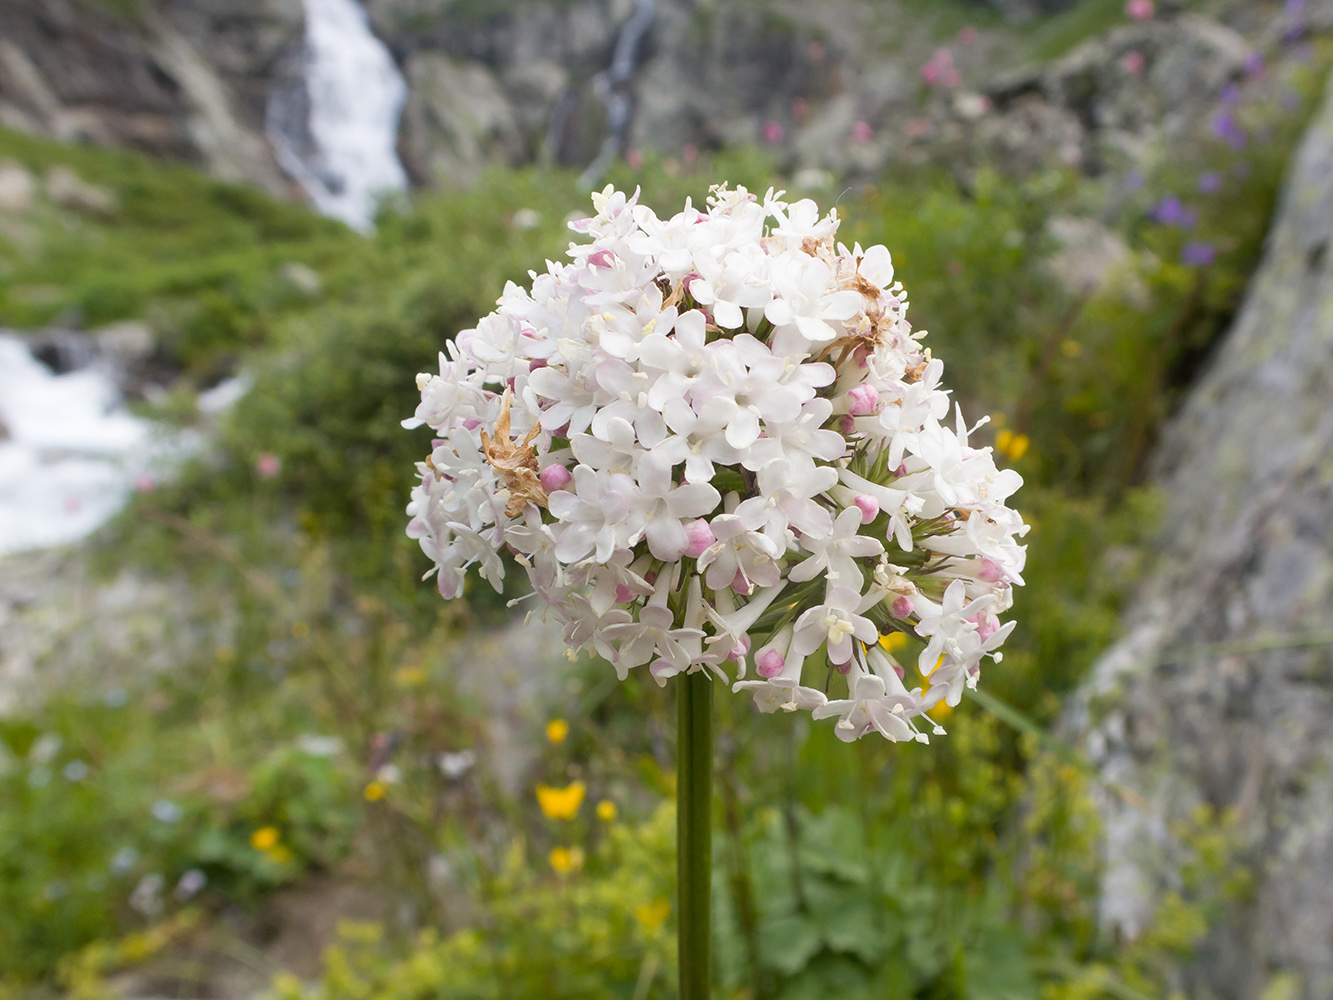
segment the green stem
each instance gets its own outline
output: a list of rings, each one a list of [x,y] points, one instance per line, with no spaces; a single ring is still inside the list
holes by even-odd
[[[678,683],[677,796],[678,953],[680,1000],[707,1000],[710,996],[710,914],[712,770],[712,676],[702,671],[683,676]]]

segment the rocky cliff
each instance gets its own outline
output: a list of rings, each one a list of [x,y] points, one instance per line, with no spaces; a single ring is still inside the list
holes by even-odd
[[[1162,894],[1178,889],[1187,852],[1174,833],[1199,805],[1235,817],[1240,845],[1238,860],[1254,870],[1253,892],[1231,905],[1227,918],[1210,927],[1195,961],[1180,970],[1180,988],[1191,998],[1333,997],[1333,564],[1333,257],[1333,91],[1296,157],[1263,263],[1232,330],[1159,446],[1155,478],[1167,500],[1157,565],[1126,617],[1126,637],[1099,662],[1081,705],[1089,749],[1104,774],[1143,792],[1152,806],[1145,811],[1108,801],[1103,920],[1111,929],[1131,938],[1143,930]]]
[[[604,151],[654,150],[687,163],[698,151],[739,144],[765,143],[790,171],[810,167],[867,179],[889,163],[930,163],[958,171],[980,161],[1020,173],[1056,165],[1078,165],[1090,174],[1152,163],[1202,125],[1221,88],[1244,73],[1251,54],[1281,35],[1328,25],[1330,5],[1217,3],[1206,18],[1163,2],[1156,18],[1095,37],[1053,63],[1026,65],[1029,35],[1007,24],[942,36],[941,14],[914,6],[837,0],[813,5],[777,0],[526,0],[485,4],[455,0],[367,0],[370,25],[390,49],[410,86],[399,134],[399,153],[415,183],[466,183],[488,165],[547,160],[582,168]],[[132,148],[201,164],[222,177],[250,179],[273,191],[295,193],[276,164],[265,134],[274,96],[299,90],[304,36],[303,0],[143,0],[0,0],[0,124],[64,138]],[[1068,4],[1039,0],[993,4],[1020,21]]]
[[[302,38],[301,0],[179,0],[140,7],[73,0],[0,0],[0,124],[65,140],[129,148],[198,164],[225,179],[251,181],[279,194],[292,192],[265,142],[263,125],[268,92],[280,70],[282,57]]]

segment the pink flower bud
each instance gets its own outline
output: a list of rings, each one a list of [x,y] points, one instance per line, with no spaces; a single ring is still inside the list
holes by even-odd
[[[865,382],[852,388],[848,394],[850,398],[850,413],[854,416],[870,415],[876,412],[879,402],[879,394],[873,385]]]
[[[742,571],[738,569],[730,585],[732,590],[739,594],[748,596],[751,592],[752,588],[750,583],[747,579]]]
[[[618,583],[616,589],[615,595],[617,603],[628,603],[634,600],[636,596],[635,592],[623,583]]]
[[[849,674],[852,664],[850,658],[848,661],[838,664],[834,664],[835,669],[841,674],[845,675]]]
[[[529,366],[530,371],[534,371],[548,366],[548,361],[545,359],[535,358],[537,359],[530,359]]]
[[[856,497],[854,501],[855,506],[861,511],[861,521],[863,525],[868,524],[873,521],[879,512],[879,504],[877,499],[873,496],[864,494]]]
[[[463,425],[467,430],[472,430],[480,426],[481,421],[476,418],[468,418],[464,420]]]
[[[999,628],[999,619],[993,614],[982,611],[967,620],[977,623],[977,636],[983,642],[996,632]]]
[[[716,537],[709,526],[706,520],[701,518],[692,522],[686,526],[686,533],[689,543],[684,555],[697,559],[712,545],[716,542]]]
[[[256,460],[255,467],[260,476],[264,478],[275,478],[281,470],[281,460],[272,453],[265,452],[259,455]]]
[[[564,489],[572,479],[572,475],[566,467],[558,463],[553,463],[540,470],[539,479],[544,490],[549,493]]]
[[[841,418],[839,424],[840,432],[844,435],[851,435],[855,430],[855,420],[851,414],[844,414]]]
[[[757,661],[756,670],[760,677],[768,679],[779,675],[785,667],[785,661],[782,655],[775,649],[770,648],[761,653]]]
[[[901,619],[905,619],[909,617],[914,609],[911,601],[906,595],[901,595],[896,597],[892,605],[891,612],[895,618]]]
[[[1150,0],[1127,0],[1125,7],[1125,14],[1133,20],[1143,21],[1151,19],[1155,13],[1155,4]]]
[[[1003,578],[1004,574],[1002,567],[996,562],[989,558],[982,558],[977,574],[978,579],[987,582],[998,582]]]
[[[905,679],[905,669],[899,664],[893,661],[892,666],[896,674],[900,680]]]
[[[899,466],[895,471],[895,476],[900,478],[905,476],[909,473],[905,462],[899,464]]]
[[[731,651],[728,655],[728,659],[739,664],[750,651],[751,647],[751,641],[749,635],[742,635],[740,644],[733,647]]]

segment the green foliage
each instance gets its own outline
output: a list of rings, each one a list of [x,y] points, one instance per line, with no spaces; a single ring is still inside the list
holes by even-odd
[[[406,956],[386,942],[382,928],[367,924],[343,926],[343,941],[328,952],[325,973],[313,991],[291,976],[280,976],[274,985],[273,1000],[414,1000],[425,995],[445,1000],[604,1000],[672,995],[674,940],[665,927],[674,855],[674,810],[664,805],[646,822],[633,826],[614,824],[589,860],[587,874],[550,875],[528,857],[523,842],[513,841],[491,888],[496,902],[486,924],[442,937],[434,930],[424,931]]]
[[[308,868],[330,865],[347,853],[354,812],[347,776],[331,759],[288,744],[266,751],[253,743],[242,752],[217,756],[220,740],[235,741],[240,729],[236,719],[217,719],[201,733],[196,721],[180,717],[164,691],[127,693],[114,688],[109,697],[96,699],[60,698],[46,704],[40,720],[17,716],[0,723],[0,797],[7,804],[0,817],[0,972],[23,976],[52,968],[58,958],[117,925],[135,888],[146,877],[161,880],[160,890],[145,897],[140,908],[148,917],[174,906],[173,891],[184,873],[195,868],[207,878],[207,894],[242,899],[289,881]],[[267,856],[250,845],[254,829],[275,825],[287,850]]]
[[[243,349],[265,342],[273,323],[286,312],[309,307],[309,299],[282,274],[282,265],[294,262],[328,270],[362,240],[341,226],[249,188],[209,178],[190,168],[152,162],[135,154],[71,147],[0,129],[0,159],[20,163],[41,180],[55,171],[73,171],[82,183],[95,186],[107,200],[106,208],[64,206],[44,197],[0,230],[0,323],[22,327],[54,322],[93,326],[129,317],[148,316],[165,340],[166,361],[205,379],[215,379],[235,363]]]

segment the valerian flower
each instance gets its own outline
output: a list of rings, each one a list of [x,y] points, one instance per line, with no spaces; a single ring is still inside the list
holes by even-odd
[[[1022,581],[1027,526],[1008,503],[1022,479],[968,440],[971,429],[950,405],[942,368],[907,319],[908,299],[886,247],[838,244],[838,217],[809,202],[719,186],[706,203],[665,218],[611,187],[593,196],[595,215],[570,224],[590,241],[571,245],[568,263],[549,263],[528,288],[507,284],[497,310],[447,344],[436,373],[418,375],[421,403],[405,427],[430,426],[435,436],[411,498],[409,532],[433,564],[442,596],[458,597],[470,566],[498,591],[515,564],[529,575],[541,615],[560,622],[569,652],[591,651],[609,661],[622,679],[642,667],[659,685],[678,675],[707,671],[750,693],[760,711],[810,711],[848,741],[874,731],[888,739],[922,741],[943,731],[926,713],[958,701],[1015,626],[1001,621]],[[538,791],[546,815],[572,816],[583,799],[579,785]],[[899,652],[918,666],[911,674],[893,656]]]

